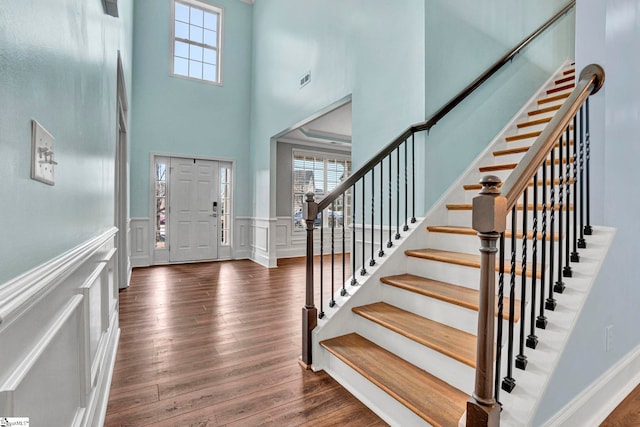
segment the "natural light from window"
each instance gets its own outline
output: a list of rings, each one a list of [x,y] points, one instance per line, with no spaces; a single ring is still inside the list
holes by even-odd
[[[221,55],[222,9],[207,3],[194,0],[174,0],[172,27],[172,49],[171,74],[177,76],[221,84]]]

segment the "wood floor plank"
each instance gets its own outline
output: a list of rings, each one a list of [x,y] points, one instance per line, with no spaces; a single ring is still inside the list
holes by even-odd
[[[265,268],[247,260],[176,265],[134,269],[129,288],[119,292],[121,338],[117,353],[105,426],[129,426],[226,425],[259,425],[255,421],[272,419],[283,422],[278,425],[304,425],[333,412],[348,420],[363,415],[363,425],[387,425],[326,374],[303,371],[297,363],[300,352],[300,309],[304,304],[305,259],[280,259],[276,269]],[[197,424],[209,418],[209,424]]]

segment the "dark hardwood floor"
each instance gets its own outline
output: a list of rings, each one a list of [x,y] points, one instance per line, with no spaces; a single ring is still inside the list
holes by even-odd
[[[247,260],[225,262],[190,264],[134,269],[130,289],[120,291],[120,321],[121,333],[105,426],[255,426],[268,425],[281,426],[318,425],[381,426],[386,424],[326,374],[303,370],[298,364],[301,342],[301,308],[304,303],[304,259],[281,259],[278,269],[267,269]]]

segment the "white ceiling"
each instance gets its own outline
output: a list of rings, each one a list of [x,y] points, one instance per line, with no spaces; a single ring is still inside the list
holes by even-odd
[[[352,104],[350,102],[321,116],[306,124],[280,137],[279,141],[311,145],[331,146],[337,148],[341,148],[350,150],[351,146],[352,132]]]

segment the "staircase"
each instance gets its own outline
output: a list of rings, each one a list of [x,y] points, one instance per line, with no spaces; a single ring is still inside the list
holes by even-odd
[[[463,426],[466,403],[474,388],[480,256],[477,234],[471,227],[471,201],[481,188],[478,182],[483,175],[498,175],[504,181],[574,88],[575,70],[567,65],[547,82],[453,187],[441,201],[424,219],[420,220],[378,264],[362,282],[349,288],[349,295],[337,298],[338,306],[329,312],[314,333],[314,342],[322,347],[314,350],[314,369],[324,369],[392,425],[404,425]],[[521,318],[520,301],[516,301],[513,315],[517,331]],[[519,247],[522,243],[523,232],[515,230]],[[544,272],[544,266],[538,264],[536,275],[538,279]],[[543,390],[528,390],[538,399]],[[504,311],[503,322],[509,319],[508,309]],[[504,237],[511,237],[512,230],[507,230]],[[556,246],[563,241],[556,234]],[[519,263],[516,273],[519,277],[522,273]],[[526,274],[530,279],[532,268],[527,268]]]

